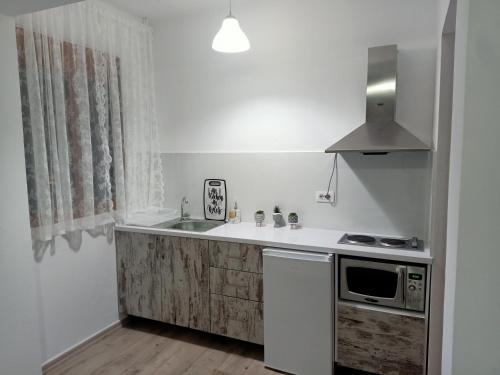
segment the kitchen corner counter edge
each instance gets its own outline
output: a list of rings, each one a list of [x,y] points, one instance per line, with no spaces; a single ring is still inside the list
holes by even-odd
[[[247,243],[269,247],[285,248],[294,250],[364,257],[427,264],[432,264],[432,258],[428,246],[422,251],[379,248],[340,244],[338,242],[345,232],[325,229],[309,228],[305,227],[293,230],[288,227],[275,228],[271,225],[256,228],[255,223],[242,222],[238,224],[226,224],[204,232],[197,232],[169,229],[162,229],[142,226],[122,225],[116,225],[114,230],[121,231],[160,235],[165,235],[230,242]]]

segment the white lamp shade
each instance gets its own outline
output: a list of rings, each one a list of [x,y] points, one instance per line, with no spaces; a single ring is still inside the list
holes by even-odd
[[[237,53],[247,51],[250,49],[250,44],[249,40],[241,28],[237,19],[231,16],[227,16],[224,20],[220,29],[214,38],[212,45],[213,50],[225,53]]]

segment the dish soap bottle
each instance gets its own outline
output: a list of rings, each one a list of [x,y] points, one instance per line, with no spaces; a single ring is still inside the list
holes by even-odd
[[[234,208],[229,211],[229,220],[228,220],[230,224],[237,224],[241,222],[241,213],[239,209],[238,208],[237,202],[235,200]]]

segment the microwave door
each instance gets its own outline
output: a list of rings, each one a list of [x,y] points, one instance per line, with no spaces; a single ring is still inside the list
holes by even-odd
[[[400,308],[405,308],[404,294],[406,275],[406,267],[399,265],[387,263],[373,262],[355,259],[344,259],[341,260],[341,298],[343,299],[386,306]]]

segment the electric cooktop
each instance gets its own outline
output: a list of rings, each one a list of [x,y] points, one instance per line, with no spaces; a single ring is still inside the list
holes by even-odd
[[[380,236],[376,236],[357,234],[351,234],[347,233],[337,242],[340,244],[346,244],[362,246],[387,248],[409,250],[417,250],[415,251],[423,250],[423,241],[418,239],[417,237],[407,238],[397,238]]]

